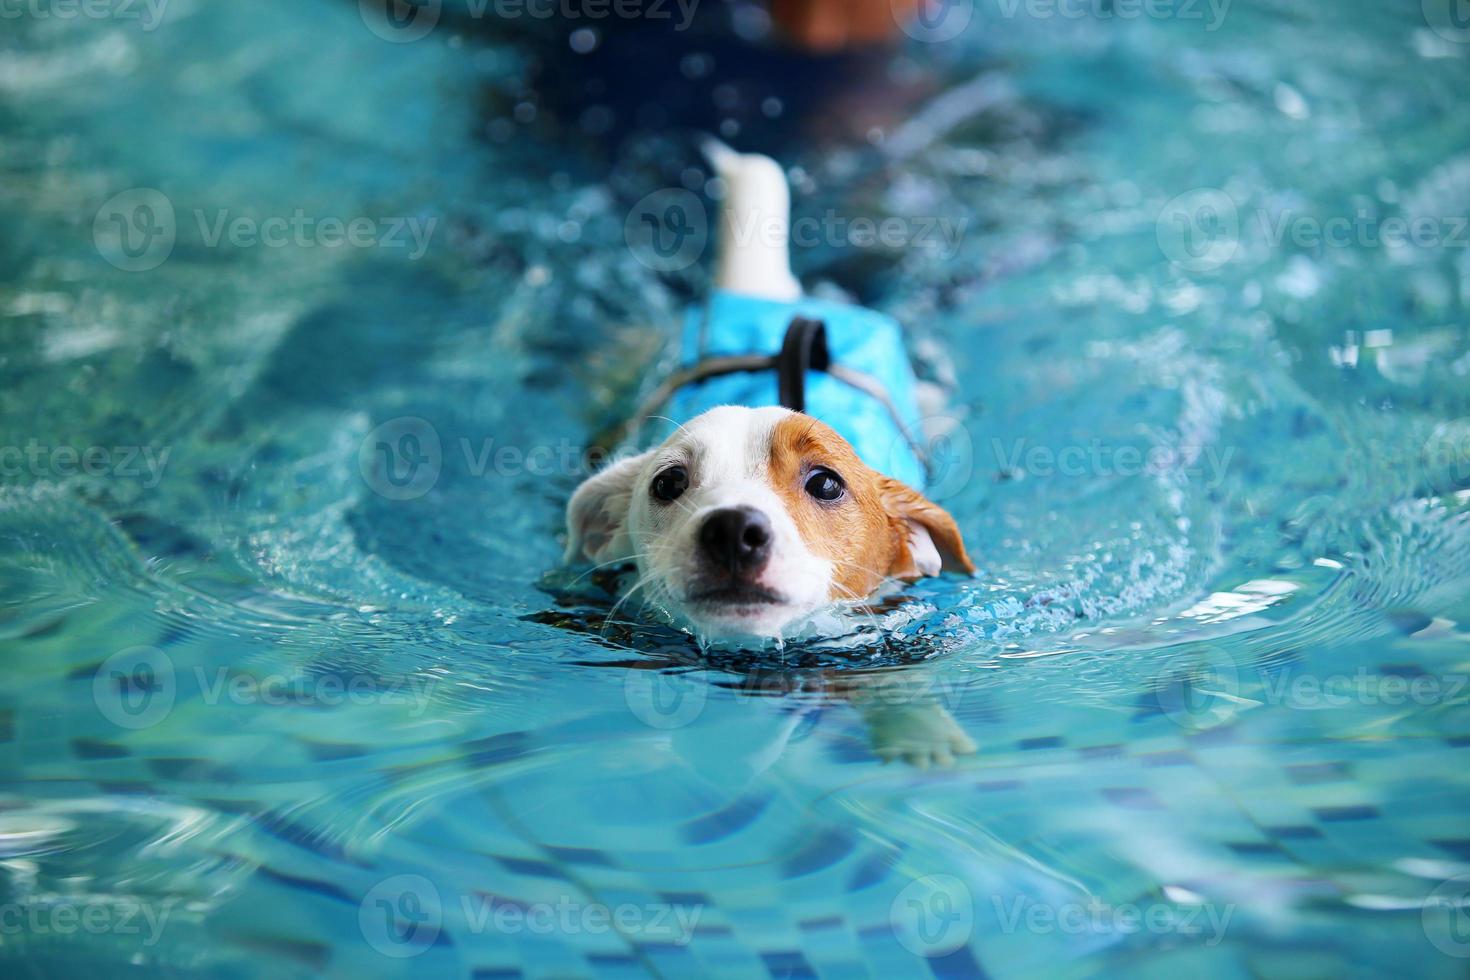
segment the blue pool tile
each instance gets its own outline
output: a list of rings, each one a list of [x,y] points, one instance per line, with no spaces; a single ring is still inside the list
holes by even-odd
[[[852,852],[857,840],[850,832],[839,829],[832,829],[817,835],[810,840],[795,854],[782,863],[782,877],[792,878],[813,873],[831,866]]]
[[[588,865],[593,865],[605,867],[614,867],[613,863],[606,853],[596,849],[558,846],[547,844],[542,847],[550,855],[569,864]]]
[[[1375,820],[1382,816],[1377,807],[1369,805],[1346,805],[1344,806],[1330,806],[1313,808],[1313,812],[1318,820],[1327,823],[1350,821]]]
[[[705,844],[731,835],[753,823],[770,803],[770,796],[745,796],[728,807],[691,822],[682,828],[682,836],[688,844]]]
[[[1065,744],[1065,740],[1060,736],[1029,737],[1017,741],[1017,748],[1023,751],[1037,750],[1060,747]]]
[[[505,856],[499,856],[495,859],[506,869],[515,873],[531,877],[549,878],[565,880],[566,876],[558,866],[552,863],[530,859]]]
[[[264,866],[256,868],[256,876],[291,889],[313,893],[356,908],[361,903],[361,898],[350,894],[343,888],[329,881],[283,872]]]
[[[947,954],[928,958],[927,963],[934,976],[943,980],[982,980],[987,976],[971,948],[967,944]]]
[[[1266,826],[1261,829],[1269,836],[1283,840],[1291,840],[1321,838],[1323,836],[1321,830],[1311,825],[1287,825],[1283,826]]]
[[[764,952],[760,954],[763,961],[773,980],[816,980],[817,974],[800,951],[783,951],[779,952]]]

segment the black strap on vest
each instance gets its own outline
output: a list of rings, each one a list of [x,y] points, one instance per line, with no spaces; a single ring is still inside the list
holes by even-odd
[[[819,371],[872,398],[882,405],[921,463],[928,467],[927,454],[881,384],[870,376],[833,362],[828,346],[824,322],[796,315],[788,326],[780,353],[774,356],[758,354],[712,356],[677,370],[643,400],[631,418],[598,435],[593,444],[610,452],[635,437],[644,420],[660,417],[653,414],[682,387],[699,384],[708,379],[732,374],[773,370],[777,373],[779,401],[782,407],[804,413],[806,372]]]
[[[807,370],[827,371],[831,364],[824,323],[819,320],[798,316],[793,318],[787,329],[780,354],[775,358],[778,384],[778,397],[782,406],[797,412],[803,412],[805,403],[805,383]]]

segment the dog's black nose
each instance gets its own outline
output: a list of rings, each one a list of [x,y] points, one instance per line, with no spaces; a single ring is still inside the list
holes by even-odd
[[[768,558],[773,534],[769,519],[761,511],[748,507],[718,509],[706,518],[699,532],[699,541],[704,554],[710,562],[733,573],[751,571],[764,565]]]

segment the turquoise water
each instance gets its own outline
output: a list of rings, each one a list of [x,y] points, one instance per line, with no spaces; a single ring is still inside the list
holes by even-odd
[[[488,20],[461,6],[393,27],[350,2],[173,2],[65,16],[65,5],[8,6],[0,37],[0,465],[0,956],[6,976],[1354,976],[1462,977],[1470,950],[1470,685],[1470,231],[1470,32],[1448,4],[1376,3],[1117,6],[980,2],[957,37],[941,16],[894,53],[816,65],[770,51],[756,9],[710,3],[683,32],[666,22]],[[617,575],[559,572],[561,506],[586,469],[588,437],[628,407],[707,278],[707,249],[667,263],[637,240],[641,209],[681,187],[708,204],[693,130],[777,154],[793,170],[797,215],[818,231],[794,258],[807,282],[897,315],[947,402],[936,496],[958,517],[982,576],[921,585],[829,641],[752,654],[710,651],[611,604]],[[980,748],[947,769],[880,764],[871,746],[898,714],[947,711]],[[870,243],[854,221],[902,218],[897,246]]]

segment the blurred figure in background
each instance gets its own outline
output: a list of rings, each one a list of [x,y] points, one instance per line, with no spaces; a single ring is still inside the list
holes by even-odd
[[[900,25],[916,15],[923,0],[770,0],[770,15],[784,36],[800,47],[813,52],[830,52],[888,42],[900,36]]]

